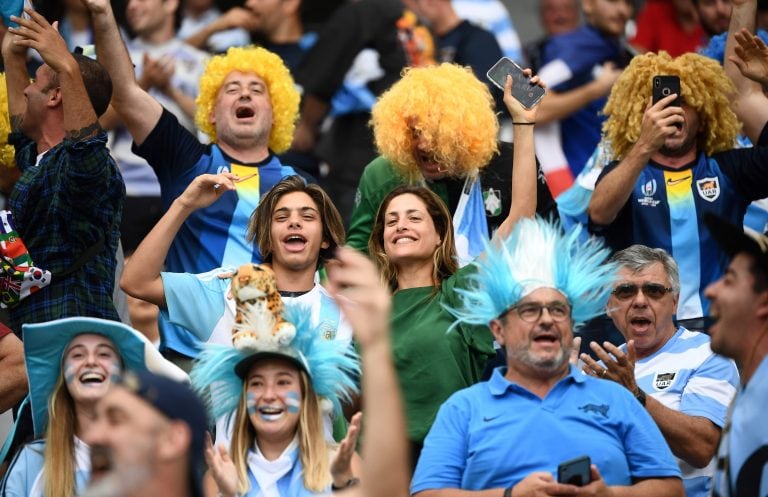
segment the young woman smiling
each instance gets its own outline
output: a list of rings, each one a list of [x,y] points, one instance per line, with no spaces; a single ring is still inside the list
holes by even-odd
[[[188,379],[185,373],[163,358],[147,339],[137,331],[121,323],[97,318],[75,317],[23,326],[25,358],[30,389],[29,398],[31,405],[35,437],[46,437],[29,444],[17,454],[6,475],[0,494],[7,497],[72,497],[81,493],[90,478],[90,448],[81,440],[94,416],[96,405],[125,369],[149,370],[180,380]]]
[[[417,462],[423,441],[442,403],[454,392],[478,382],[487,362],[494,354],[491,333],[487,327],[452,326],[455,318],[445,309],[459,303],[455,288],[467,288],[474,270],[472,265],[458,270],[452,218],[443,201],[428,188],[421,186],[400,186],[391,191],[383,200],[376,215],[369,243],[369,251],[394,294],[391,326],[396,367],[403,389],[413,465]],[[517,220],[535,215],[537,172],[533,136],[537,108],[525,109],[511,94],[512,80],[509,76],[504,91],[504,101],[514,121],[514,152],[512,174],[512,201],[509,213],[494,235],[494,240],[507,238]],[[537,77],[532,77],[531,84],[540,84]]]

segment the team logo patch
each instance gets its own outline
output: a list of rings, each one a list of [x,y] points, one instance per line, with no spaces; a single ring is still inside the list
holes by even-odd
[[[593,413],[601,415],[604,418],[608,418],[608,414],[610,407],[606,404],[586,404],[577,408],[585,413]]]
[[[720,193],[719,177],[706,177],[708,178],[703,178],[696,181],[696,187],[701,198],[712,203],[719,197]]]
[[[653,385],[656,390],[664,390],[670,387],[674,382],[676,376],[676,372],[671,372],[667,373],[655,373],[653,381]]]
[[[492,188],[483,191],[483,196],[485,209],[489,216],[498,216],[501,212],[501,206],[500,192]]]
[[[324,339],[328,340],[332,340],[336,338],[337,331],[334,325],[334,323],[327,320],[321,322],[319,327],[322,335]]]

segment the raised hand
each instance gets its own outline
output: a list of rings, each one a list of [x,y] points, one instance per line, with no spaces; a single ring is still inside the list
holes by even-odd
[[[530,109],[526,109],[512,94],[513,76],[508,75],[505,84],[503,100],[512,117],[514,122],[521,123],[535,123],[538,110],[538,103]],[[531,85],[537,85],[546,88],[545,84],[541,81],[538,75],[531,78],[532,73],[531,69],[523,69],[524,76],[531,77],[530,81]]]
[[[328,276],[328,290],[335,299],[354,330],[355,339],[364,347],[388,336],[389,324],[389,313],[391,306],[391,297],[388,289],[381,279],[373,262],[360,252],[346,247],[339,247],[336,252],[336,258],[326,264]]]
[[[109,0],[81,0],[82,4],[86,6],[91,13],[96,14],[106,13],[110,6]]]
[[[678,129],[676,125],[684,123],[684,113],[681,107],[668,105],[679,95],[672,94],[665,97],[654,104],[650,98],[642,119],[640,135],[638,140],[638,144],[642,143],[651,153],[655,152],[660,149],[668,138],[675,134]]]
[[[237,495],[238,480],[237,471],[226,449],[220,445],[214,447],[209,432],[206,437],[204,453],[205,459],[218,488],[220,495],[228,497]]]
[[[355,476],[352,469],[352,461],[360,432],[362,417],[362,413],[358,412],[351,418],[345,438],[341,442],[337,450],[330,469],[333,479],[334,485],[338,487],[343,487],[351,479]]]
[[[239,176],[231,173],[221,173],[216,175],[210,174],[203,174],[195,178],[178,198],[177,201],[184,207],[188,209],[198,209],[206,207],[210,205],[218,199],[224,192],[234,190]]]
[[[44,62],[56,72],[61,73],[66,69],[68,64],[74,64],[75,62],[68,49],[64,40],[57,30],[58,22],[51,25],[42,15],[31,9],[25,8],[25,12],[30,18],[25,18],[12,16],[11,19],[19,26],[8,28],[9,32],[16,36],[12,41],[18,46],[35,49],[40,55]]]
[[[742,75],[759,83],[763,86],[768,86],[768,48],[761,38],[751,33],[747,29],[743,29],[734,34],[737,44],[734,48],[735,52],[735,56],[730,56],[729,61],[733,62],[738,68]]]
[[[175,70],[175,65],[173,57],[167,54],[155,59],[151,58],[147,53],[144,52],[142,66],[142,75],[140,79],[140,85],[146,89],[155,88],[160,91],[167,92],[170,86],[171,80]]]
[[[250,32],[255,30],[258,28],[259,20],[250,9],[242,7],[233,7],[223,14],[219,19],[224,29],[242,28]]]
[[[592,376],[609,380],[619,383],[633,393],[637,393],[638,387],[636,383],[634,370],[636,359],[636,353],[634,345],[634,340],[629,340],[627,344],[627,353],[622,352],[619,348],[609,342],[604,342],[602,347],[595,342],[590,342],[590,347],[604,364],[600,365],[587,354],[582,354],[581,358],[584,363],[583,371]]]

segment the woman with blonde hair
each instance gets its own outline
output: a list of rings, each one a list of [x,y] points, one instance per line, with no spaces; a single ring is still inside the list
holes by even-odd
[[[209,438],[205,453],[210,472],[207,485],[208,495],[233,496],[297,496],[318,494],[353,485],[358,462],[353,453],[361,416],[353,417],[347,437],[339,446],[327,442],[323,430],[323,411],[341,412],[340,402],[358,391],[354,379],[359,373],[359,365],[356,357],[346,343],[326,339],[311,325],[307,308],[296,306],[283,315],[282,306],[277,307],[246,304],[242,310],[243,320],[235,329],[248,331],[249,340],[239,341],[233,336],[234,347],[226,345],[209,345],[191,372],[193,385],[203,397],[209,398],[209,411],[212,418],[217,419],[234,412],[233,432],[228,447],[218,442],[215,448]],[[217,434],[226,443],[227,434]]]
[[[90,478],[90,448],[82,439],[93,418],[96,405],[124,370],[148,370],[180,380],[187,379],[186,374],[164,359],[149,341],[137,331],[119,322],[87,317],[74,317],[23,326],[23,339],[30,393],[28,398],[31,408],[35,436],[43,438],[27,445],[16,455],[3,481],[1,494],[5,497],[72,497],[81,493]]]
[[[439,196],[425,186],[401,185],[385,196],[376,214],[368,246],[368,250],[394,294],[391,325],[396,368],[403,390],[413,465],[417,461],[423,440],[436,416],[438,408],[453,392],[478,382],[487,362],[494,354],[491,333],[487,327],[453,326],[454,318],[446,309],[458,303],[458,289],[469,287],[474,271],[473,265],[458,269],[454,233],[449,210]],[[533,136],[537,108],[525,109],[511,94],[511,76],[505,88],[504,101],[514,120],[515,141],[511,187],[511,205],[506,217],[496,231],[494,240],[507,238],[518,218],[534,216],[536,210],[536,191],[537,173]],[[538,78],[534,77],[531,84],[538,84]]]

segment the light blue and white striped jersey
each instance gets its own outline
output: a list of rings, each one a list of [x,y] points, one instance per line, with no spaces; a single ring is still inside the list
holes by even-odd
[[[733,361],[711,351],[709,335],[680,327],[664,346],[651,356],[638,360],[635,365],[635,374],[637,385],[650,396],[664,405],[687,415],[705,417],[720,427],[724,426],[729,405],[736,392],[739,382],[738,371]],[[711,479],[715,471],[716,457],[705,468],[696,468],[683,461],[678,459],[683,477],[687,497],[708,497]],[[621,345],[621,349],[626,352],[626,345]]]
[[[36,440],[24,446],[16,455],[10,465],[0,488],[0,495],[7,497],[44,497],[44,474],[43,469],[45,444],[45,440]],[[77,437],[75,437],[75,487],[77,495],[81,495],[86,487],[90,478],[91,469],[90,452],[90,447]]]
[[[161,311],[165,319],[188,330],[186,339],[195,341],[200,344],[209,343],[231,345],[232,330],[234,326],[236,308],[234,299],[229,294],[231,280],[219,278],[220,273],[234,273],[235,267],[223,267],[201,274],[161,272],[166,300],[166,309]],[[289,306],[298,305],[311,309],[311,324],[319,328],[326,339],[336,339],[350,342],[352,337],[351,328],[333,299],[321,285],[317,284],[308,292],[296,297],[282,297],[284,303]],[[176,345],[170,342],[171,348]]]

